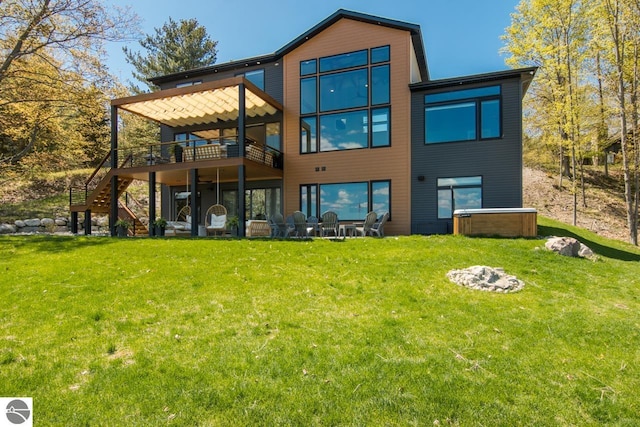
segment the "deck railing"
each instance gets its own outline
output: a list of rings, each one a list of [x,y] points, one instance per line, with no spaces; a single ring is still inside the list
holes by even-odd
[[[240,152],[236,137],[216,138],[214,142],[203,140],[174,141],[147,145],[143,147],[123,148],[118,150],[118,157],[120,161],[119,168],[128,168],[167,164],[184,163],[229,158],[240,158]],[[83,205],[87,203],[88,197],[110,170],[111,160],[111,152],[109,152],[93,173],[85,182],[84,186],[70,187],[69,200],[71,205]],[[279,169],[283,169],[283,154],[277,149],[248,140],[245,143],[245,158]]]
[[[175,141],[153,144],[142,147],[119,149],[119,157],[129,159],[121,167],[127,168],[166,164],[185,163],[190,162],[228,158],[237,158],[241,155],[236,137],[227,137],[226,138],[216,139],[214,143],[205,140]],[[245,158],[259,162],[279,169],[283,169],[282,152],[271,147],[246,141],[245,146]]]

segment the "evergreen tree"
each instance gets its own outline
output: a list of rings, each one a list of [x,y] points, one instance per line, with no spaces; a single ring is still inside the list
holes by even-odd
[[[215,64],[217,51],[217,41],[213,41],[209,36],[205,28],[199,24],[195,18],[176,22],[170,18],[161,28],[154,28],[154,34],[147,35],[139,42],[144,51],[143,53],[133,51],[127,48],[123,48],[127,61],[136,68],[132,75],[139,81],[144,83],[152,90],[157,90],[147,79],[178,72],[209,66]],[[141,92],[140,88],[133,86],[134,92]]]

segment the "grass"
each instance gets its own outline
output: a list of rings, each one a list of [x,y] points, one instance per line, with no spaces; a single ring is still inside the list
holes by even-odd
[[[540,234],[573,234],[592,243],[599,257],[596,261],[564,258],[540,249],[544,240],[472,238],[448,236],[306,241],[191,239],[117,239],[93,237],[0,237],[0,396],[33,396],[37,425],[483,425],[637,425],[640,421],[640,331],[640,291],[638,285],[640,250],[542,218]],[[527,283],[523,291],[511,295],[473,291],[453,285],[444,277],[448,270],[478,264],[499,266]]]

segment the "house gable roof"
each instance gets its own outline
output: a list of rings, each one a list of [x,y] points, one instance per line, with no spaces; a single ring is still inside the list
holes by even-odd
[[[275,52],[270,54],[204,67],[192,70],[188,70],[148,79],[152,84],[159,85],[167,82],[196,77],[216,72],[236,69],[258,64],[278,61],[285,55],[297,48],[341,19],[350,19],[375,25],[379,25],[410,32],[422,80],[426,82],[429,78],[427,62],[421,31],[419,25],[375,16],[343,9],[340,9]]]
[[[335,23],[342,19],[349,19],[374,25],[379,25],[391,28],[410,32],[420,70],[421,76],[423,80],[428,80],[429,76],[425,52],[420,27],[419,25],[375,16],[343,9],[340,9],[277,51],[276,56],[281,57],[297,48]]]

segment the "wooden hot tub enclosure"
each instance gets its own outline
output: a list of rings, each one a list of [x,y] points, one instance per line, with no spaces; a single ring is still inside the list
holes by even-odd
[[[507,237],[533,237],[537,236],[537,210],[530,208],[500,208],[498,209],[462,209],[454,211],[454,234],[469,235],[493,235]]]

